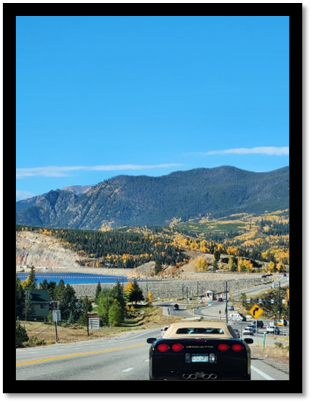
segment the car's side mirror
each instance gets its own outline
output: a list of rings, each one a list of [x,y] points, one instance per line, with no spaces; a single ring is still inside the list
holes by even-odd
[[[155,342],[157,339],[157,338],[152,337],[147,339],[147,343],[151,344]]]
[[[245,342],[248,344],[252,344],[253,343],[253,339],[249,338],[245,338],[244,341]]]

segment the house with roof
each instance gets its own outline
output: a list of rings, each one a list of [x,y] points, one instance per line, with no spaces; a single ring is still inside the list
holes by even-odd
[[[33,290],[26,290],[25,293],[25,299],[26,299],[30,302],[32,309],[31,319],[32,318],[42,318],[47,317],[49,313],[51,300],[47,290],[41,289],[35,289]]]

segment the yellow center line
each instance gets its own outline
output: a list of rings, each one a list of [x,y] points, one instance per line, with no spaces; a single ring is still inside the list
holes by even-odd
[[[142,344],[138,344],[130,346],[122,347],[118,347],[110,349],[96,351],[90,352],[78,353],[53,357],[35,360],[20,362],[16,363],[16,366],[31,364],[42,362],[55,360],[73,357],[93,354],[97,354],[109,352],[126,349],[131,348],[133,348],[141,346],[146,345],[146,343],[140,343]]]

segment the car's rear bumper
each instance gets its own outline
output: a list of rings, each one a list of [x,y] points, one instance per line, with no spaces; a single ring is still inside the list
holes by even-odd
[[[186,364],[182,356],[178,357],[162,357],[156,356],[151,359],[150,366],[150,379],[187,380],[250,380],[250,363],[249,365],[247,356],[237,360],[229,359],[225,360],[219,359],[219,362],[214,364],[208,363],[192,363]]]

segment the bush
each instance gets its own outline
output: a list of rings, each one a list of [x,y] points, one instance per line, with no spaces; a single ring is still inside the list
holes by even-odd
[[[27,340],[24,344],[25,347],[33,347],[43,345],[45,344],[45,341],[43,339],[39,339],[35,336],[31,336],[28,341]]]
[[[16,324],[16,347],[22,347],[24,346],[23,343],[28,341],[29,339],[25,328],[21,326],[20,322],[17,319]]]

